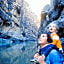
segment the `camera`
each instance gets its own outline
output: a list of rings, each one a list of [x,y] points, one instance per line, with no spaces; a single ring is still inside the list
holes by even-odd
[[[33,58],[35,59],[31,59],[30,62],[35,62],[36,64],[37,60],[38,59]]]

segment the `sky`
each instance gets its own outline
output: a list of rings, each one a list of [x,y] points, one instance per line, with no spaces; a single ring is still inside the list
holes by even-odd
[[[40,14],[43,8],[46,4],[50,4],[50,0],[26,0],[24,1],[28,2],[30,8],[32,12],[34,12],[38,17],[39,18],[40,18]]]

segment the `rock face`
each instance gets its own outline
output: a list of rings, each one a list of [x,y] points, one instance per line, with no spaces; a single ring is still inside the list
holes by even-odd
[[[15,38],[23,40],[21,39],[26,40],[32,39],[31,40],[37,39],[36,38],[36,37],[38,30],[37,23],[35,21],[37,20],[38,21],[36,14],[35,16],[34,13],[31,12],[29,8],[29,5],[27,4],[28,3],[23,0],[0,0],[0,32],[2,32],[10,36]]]
[[[49,10],[48,7],[45,6],[43,10],[42,11],[42,16],[40,17],[44,16],[45,13],[45,17],[43,18],[41,18],[41,24],[39,32],[40,31],[41,32],[42,31],[43,33],[44,30],[47,31],[47,28],[44,27],[46,27],[50,24],[48,23],[52,23],[52,22],[57,24],[59,27],[59,33],[60,37],[64,37],[63,35],[64,33],[64,0],[51,0],[51,5],[49,5]],[[44,11],[44,9],[45,9],[45,10]],[[46,10],[47,10],[47,11],[46,12]],[[42,30],[41,31],[41,29],[42,29]]]

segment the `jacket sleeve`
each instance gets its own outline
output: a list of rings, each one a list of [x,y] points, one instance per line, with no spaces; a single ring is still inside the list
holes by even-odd
[[[63,64],[63,58],[61,54],[57,51],[56,50],[52,50],[49,54],[50,64]]]

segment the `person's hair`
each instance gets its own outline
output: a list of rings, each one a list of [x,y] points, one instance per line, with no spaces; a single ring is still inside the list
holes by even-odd
[[[47,39],[48,43],[52,43],[52,41],[53,41],[48,33],[47,34]]]

